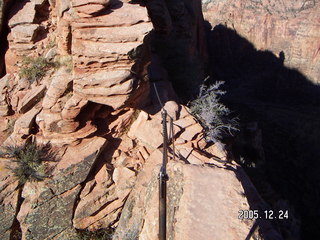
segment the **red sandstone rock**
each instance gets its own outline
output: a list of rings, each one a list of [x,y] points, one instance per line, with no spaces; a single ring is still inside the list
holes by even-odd
[[[0,117],[7,116],[9,112],[8,99],[8,81],[7,77],[9,76],[6,76],[0,79]]]
[[[36,105],[43,97],[45,95],[46,87],[45,85],[42,85],[35,87],[28,91],[27,93],[19,102],[17,110],[20,113],[24,113],[26,112]]]
[[[320,20],[319,1],[305,1],[301,0],[295,1],[285,1],[279,2],[242,0],[235,2],[231,1],[208,1],[204,7],[204,17],[210,22],[212,26],[219,24],[224,24],[228,27],[236,30],[238,34],[246,38],[255,45],[258,50],[270,50],[276,55],[283,51],[285,56],[284,64],[289,67],[298,69],[315,83],[320,82],[320,30]]]
[[[5,240],[10,238],[11,228],[13,224],[18,205],[19,195],[18,185],[18,181],[14,177],[11,171],[7,168],[9,164],[12,168],[12,162],[9,160],[0,158],[0,208],[1,214],[0,219],[1,223],[0,230],[0,237]]]
[[[24,4],[19,4],[23,6],[22,7],[18,12],[18,13],[13,15],[9,20],[9,27],[14,27],[18,25],[27,24],[32,24],[34,21],[36,12],[35,8],[35,4],[32,2],[28,2]]]

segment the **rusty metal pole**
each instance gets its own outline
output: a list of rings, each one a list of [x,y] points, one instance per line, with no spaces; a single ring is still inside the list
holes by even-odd
[[[168,137],[167,132],[167,113],[164,109],[162,112],[163,130],[163,160],[159,175],[159,239],[162,240],[166,240],[166,219],[167,211],[166,206],[167,190],[167,186],[168,176],[166,171],[166,167],[168,159],[167,150]]]

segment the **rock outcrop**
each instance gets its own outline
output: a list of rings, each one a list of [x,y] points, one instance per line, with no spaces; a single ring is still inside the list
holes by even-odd
[[[137,4],[122,2],[59,1],[55,2],[39,1],[17,3],[11,10],[11,16],[8,23],[11,31],[8,37],[9,43],[9,49],[6,54],[6,67],[9,74],[17,71],[18,67],[25,68],[23,58],[27,56],[35,59],[39,56],[46,56],[47,61],[54,61],[60,68],[56,70],[52,69],[46,77],[38,84],[33,85],[33,92],[29,92],[30,86],[20,89],[16,87],[12,89],[10,93],[3,87],[1,94],[2,99],[11,99],[11,103],[3,100],[1,108],[2,115],[7,115],[10,106],[23,114],[38,102],[42,105],[42,109],[35,119],[42,136],[39,136],[40,142],[50,141],[62,145],[77,142],[82,138],[95,132],[96,128],[92,122],[95,113],[103,106],[116,110],[129,106],[136,106],[143,105],[148,95],[148,84],[146,80],[146,69],[150,56],[146,35],[152,28],[145,8]],[[91,104],[97,109],[90,113],[88,118],[79,120],[79,114]],[[15,81],[21,81],[18,77]]]
[[[219,24],[223,24],[227,27],[236,30],[238,34],[244,37],[254,44],[258,50],[269,50],[280,57],[286,66],[299,70],[315,83],[319,83],[320,79],[320,35],[319,28],[320,26],[319,1],[282,1],[281,3],[276,1],[258,1],[242,0],[237,2],[229,1],[204,1],[203,9],[205,18],[213,27]]]
[[[177,161],[171,161],[168,165],[168,173],[169,177],[168,186],[167,219],[167,235],[168,239],[194,239],[198,238],[205,239],[244,239],[249,236],[253,235],[254,221],[250,220],[239,220],[239,209],[246,211],[251,205],[245,195],[250,187],[244,178],[243,171],[239,166],[233,165],[225,166],[221,165],[213,167],[200,165],[187,165]],[[151,154],[147,160],[142,171],[138,174],[136,184],[127,201],[120,219],[119,225],[115,233],[114,239],[125,239],[139,237],[139,239],[158,239],[159,228],[158,175],[161,163],[162,152],[158,151]],[[260,227],[264,237],[267,239],[283,239],[272,227],[267,221],[261,221]],[[258,193],[254,191],[249,194],[257,199]],[[255,202],[256,206],[264,204],[260,201]],[[242,173],[243,177],[239,177]]]
[[[0,239],[13,239],[14,234],[21,234],[21,239],[58,240],[79,239],[81,232],[118,228],[114,237],[120,239],[132,238],[157,239],[157,206],[153,204],[157,197],[157,174],[162,156],[163,143],[161,109],[162,103],[172,120],[172,128],[167,124],[170,144],[169,149],[169,205],[170,239],[216,238],[233,239],[245,238],[253,225],[253,221],[241,221],[237,219],[239,209],[249,209],[251,204],[242,192],[246,190],[236,172],[239,166],[233,164],[219,142],[209,145],[204,139],[203,128],[185,106],[178,104],[174,88],[182,99],[193,95],[203,78],[206,53],[201,2],[197,0],[187,2],[175,0],[168,2],[150,1],[146,3],[133,1],[85,0],[33,0],[16,2],[10,10],[8,25],[10,32],[8,36],[9,48],[6,54],[6,76],[0,80],[0,114],[1,132],[11,135],[0,146],[19,146],[34,140],[39,144],[50,143],[57,156],[56,161],[46,161],[45,166],[48,173],[43,181],[20,184],[6,166],[15,167],[10,160],[1,160],[0,208],[5,214],[1,215]],[[20,73],[31,66],[36,78]],[[198,225],[198,230],[190,230],[189,225]],[[11,119],[16,119],[15,123],[10,126]]]
[[[10,239],[10,234],[11,236],[13,231],[12,227],[15,220],[17,211],[19,198],[22,192],[18,188],[18,181],[14,177],[11,171],[7,167],[9,161],[0,157],[0,185],[0,209],[1,213],[0,220],[1,224],[0,229],[0,235],[2,239]]]
[[[206,53],[206,42],[204,30],[203,17],[201,9],[201,2],[196,0],[187,2],[185,1],[172,1],[168,2],[164,1],[151,0],[146,2],[147,9],[154,28],[154,32],[152,36],[152,45],[153,53],[152,60],[149,70],[149,76],[152,81],[170,80],[177,94],[181,99],[186,100],[191,98],[198,93],[198,86],[204,81],[204,71],[207,54]]]

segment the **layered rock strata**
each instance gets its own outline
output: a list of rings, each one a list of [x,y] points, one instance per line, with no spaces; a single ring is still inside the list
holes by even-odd
[[[56,240],[79,239],[82,231],[92,231],[119,228],[115,236],[124,232],[123,226],[129,226],[121,220],[129,216],[136,216],[136,211],[146,212],[150,203],[140,198],[147,197],[155,199],[157,195],[156,176],[162,151],[162,120],[159,104],[155,104],[156,94],[149,89],[149,79],[155,80],[165,109],[173,119],[173,132],[168,139],[176,144],[169,146],[170,173],[177,181],[171,181],[169,195],[173,196],[169,216],[171,220],[189,218],[200,226],[198,232],[190,233],[187,228],[189,223],[183,221],[171,228],[170,233],[172,237],[184,237],[189,233],[209,239],[213,231],[226,237],[241,237],[247,235],[253,222],[237,222],[236,213],[240,205],[249,210],[248,201],[238,190],[242,189],[236,174],[227,172],[227,153],[216,143],[209,148],[203,137],[203,129],[187,108],[172,101],[176,97],[168,80],[172,80],[176,88],[180,84],[190,91],[203,78],[202,62],[191,75],[185,69],[192,70],[193,64],[205,59],[205,47],[203,35],[201,5],[199,1],[186,2],[180,1],[161,2],[151,0],[146,4],[156,34],[148,34],[153,29],[143,2],[98,0],[46,1],[31,0],[19,2],[12,8],[9,20],[9,49],[6,54],[7,75],[0,80],[0,108],[1,122],[8,124],[12,114],[17,119],[12,129],[12,133],[2,145],[20,145],[35,138],[38,144],[50,142],[57,154],[57,162],[45,162],[48,174],[43,181],[27,183],[19,187],[11,171],[5,169],[7,162],[1,165],[0,207],[5,213],[0,219],[5,222],[0,229],[0,239],[12,239],[14,234],[21,234],[21,239],[51,239]],[[24,66],[23,56],[34,58],[43,57],[46,62],[56,63],[41,78],[32,81],[18,73]],[[212,177],[217,179],[219,186],[216,191],[221,197],[209,208],[213,214],[205,213],[209,201],[217,200],[211,195],[203,205],[194,196],[195,190],[206,184]],[[155,205],[145,219],[145,228],[134,227],[125,235],[151,239],[156,238]],[[223,178],[230,182],[232,187],[223,188]],[[208,222],[216,222],[216,226],[207,232]],[[201,195],[213,189],[209,185],[202,189]],[[220,220],[229,223],[223,228],[218,228]],[[198,205],[202,212],[197,214],[191,209]],[[191,81],[196,75],[196,83],[184,81],[187,75]],[[140,184],[143,188],[140,197],[136,197]],[[203,216],[208,220],[205,224],[197,221]],[[228,200],[231,208],[221,204]],[[177,235],[173,236],[173,227],[177,229]],[[180,67],[176,73],[171,67]],[[182,47],[172,52],[180,43]],[[222,210],[228,213],[221,217]],[[7,126],[0,129],[7,130],[11,127]],[[125,204],[126,211],[121,214]],[[189,182],[194,187],[188,188]],[[147,71],[150,60],[152,64]],[[146,192],[149,183],[151,188]]]
[[[320,82],[320,35],[319,28],[320,26],[319,1],[284,1],[280,2],[272,1],[258,1],[242,0],[237,2],[229,1],[204,1],[203,7],[205,19],[209,21],[212,26],[223,24],[227,27],[236,30],[238,34],[244,37],[254,44],[258,50],[270,50],[281,58],[284,62],[286,66],[299,70],[315,83]]]

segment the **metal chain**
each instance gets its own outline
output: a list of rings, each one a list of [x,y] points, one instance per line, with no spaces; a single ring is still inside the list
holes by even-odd
[[[173,119],[166,111],[168,118],[169,116],[170,132],[169,139],[171,139],[172,147],[172,155],[174,161],[175,159],[175,152],[174,135],[175,137],[174,132],[173,123]],[[157,88],[155,82],[152,82],[153,84],[154,89],[159,103],[162,109],[162,111],[165,111],[164,104],[162,102]],[[166,143],[167,145],[167,142]]]

